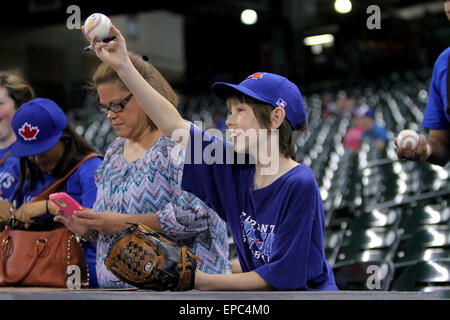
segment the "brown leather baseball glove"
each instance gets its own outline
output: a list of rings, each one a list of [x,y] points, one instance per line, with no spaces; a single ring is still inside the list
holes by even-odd
[[[125,228],[114,236],[109,247],[105,261],[106,266],[116,277],[125,282],[139,288],[155,290],[164,290],[181,291],[190,290],[194,287],[196,263],[195,259],[201,261],[189,252],[185,246],[181,246],[173,239],[161,233],[157,232],[142,224],[130,224],[130,226]]]

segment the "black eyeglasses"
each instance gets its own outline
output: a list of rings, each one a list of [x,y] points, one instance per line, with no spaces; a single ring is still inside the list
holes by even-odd
[[[114,111],[112,112],[117,113],[122,112],[126,105],[132,97],[133,95],[131,92],[131,94],[121,101],[117,103],[110,103],[109,106],[107,106],[103,104],[99,104],[96,109],[97,109],[97,111],[105,115],[106,115],[110,112],[108,111]]]

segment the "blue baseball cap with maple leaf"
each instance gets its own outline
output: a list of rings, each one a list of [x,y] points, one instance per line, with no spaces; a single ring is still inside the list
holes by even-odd
[[[65,128],[68,122],[66,116],[60,107],[53,101],[49,99],[40,98],[36,98],[22,105],[14,115],[11,121],[12,128],[17,138],[11,149],[11,156],[18,157],[23,157],[35,155],[43,153],[53,148],[60,139]]]

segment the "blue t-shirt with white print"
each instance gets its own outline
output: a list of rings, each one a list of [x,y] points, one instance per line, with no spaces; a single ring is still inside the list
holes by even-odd
[[[20,170],[19,159],[15,157],[8,156],[5,160],[0,166],[0,188],[1,192],[0,196],[4,199],[8,199],[11,197],[15,190],[18,182]],[[12,145],[8,147],[0,150],[0,160],[4,158],[8,153],[11,149]]]
[[[434,66],[430,88],[427,106],[424,113],[424,117],[422,123],[423,126],[430,129],[439,130],[448,129],[450,120],[449,116],[446,111],[447,107],[447,74],[450,52],[450,48],[448,48],[442,52],[438,58]]]
[[[233,152],[233,146],[221,139],[212,136],[191,124],[189,144],[187,148],[182,183],[183,189],[196,195],[222,217],[227,223],[234,241],[241,267],[244,272],[255,271],[277,290],[321,290],[326,291],[337,290],[332,269],[326,260],[324,252],[324,241],[325,221],[322,202],[316,181],[310,168],[303,164],[296,166],[268,186],[257,190],[253,187],[255,166],[250,164],[237,164],[237,154]],[[222,164],[199,161],[198,152],[205,154],[223,155],[222,163],[233,160],[235,164]]]

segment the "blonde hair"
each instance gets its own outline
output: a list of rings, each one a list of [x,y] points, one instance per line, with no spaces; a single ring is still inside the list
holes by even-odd
[[[18,110],[21,105],[35,98],[35,93],[30,84],[20,77],[12,73],[8,72],[4,72],[0,71],[0,86],[3,86],[7,91],[10,98],[14,101],[15,105],[15,109]]]
[[[153,65],[147,61],[146,57],[144,57],[132,51],[128,51],[128,54],[132,63],[136,69],[147,82],[159,93],[177,108],[179,102],[179,98],[169,83]],[[102,62],[97,68],[93,75],[90,88],[96,90],[99,85],[106,83],[118,83],[123,89],[128,90],[128,89],[114,70],[109,66]],[[156,127],[148,116],[147,117],[152,129]]]

